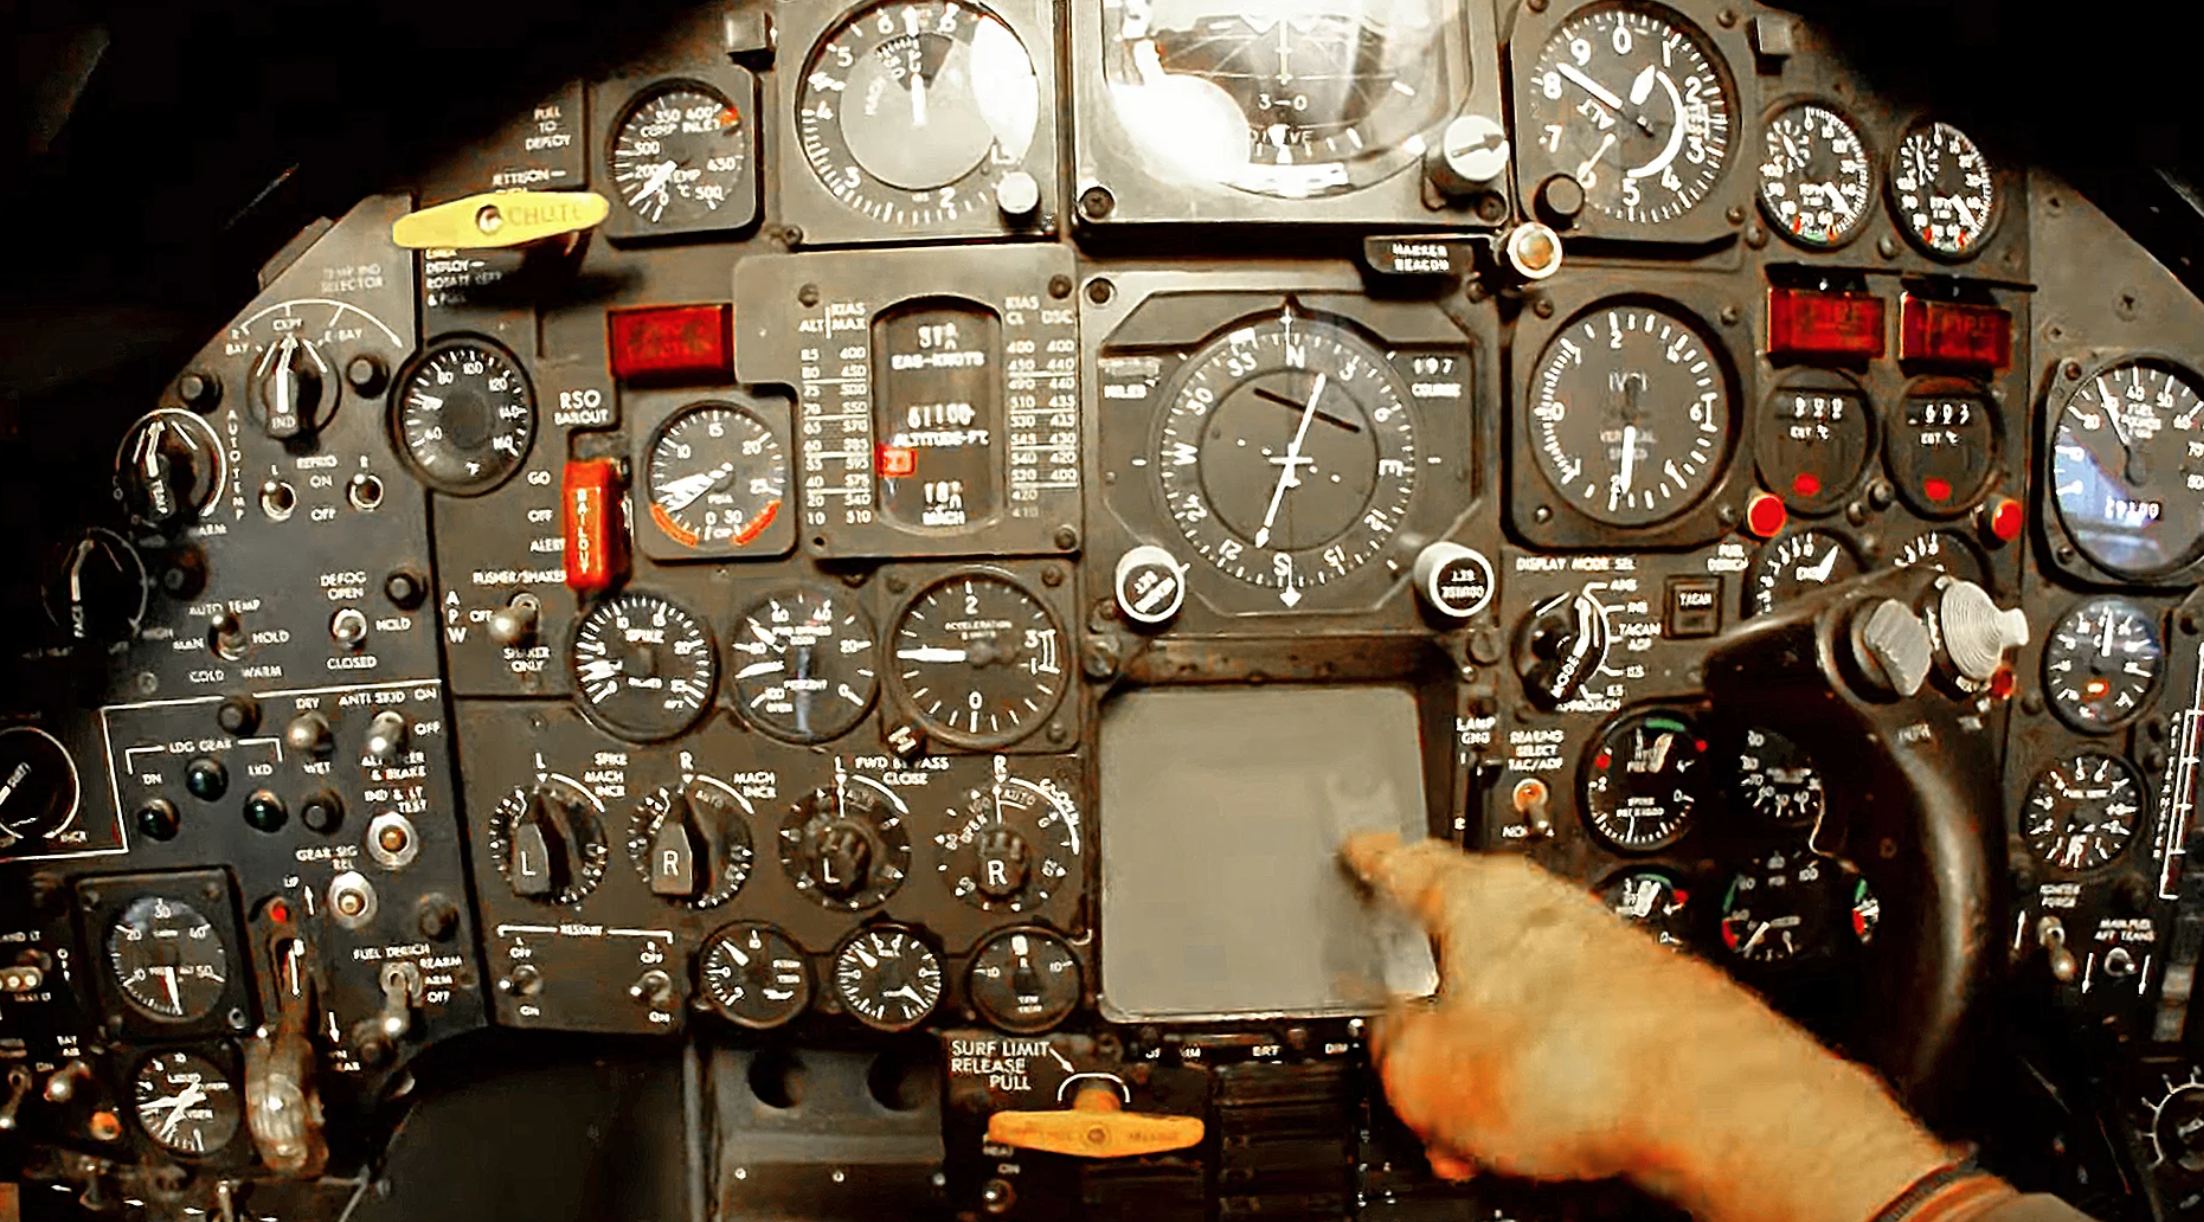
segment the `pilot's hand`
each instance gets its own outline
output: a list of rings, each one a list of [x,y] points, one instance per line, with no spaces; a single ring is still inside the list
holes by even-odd
[[[1368,884],[1415,915],[1436,940],[1443,985],[1435,1002],[1397,1009],[1379,1024],[1373,1050],[1395,1113],[1425,1140],[1435,1172],[1458,1179],[1482,1169],[1543,1180],[1626,1178],[1712,1222],[1778,1218],[1807,1222],[1864,1222],[1919,1178],[1949,1161],[1951,1155],[1909,1118],[1872,1073],[1839,1059],[1710,966],[1670,950],[1615,917],[1596,898],[1516,855],[1470,856],[1438,841],[1404,846],[1392,835],[1367,835],[1346,845],[1346,861]]]

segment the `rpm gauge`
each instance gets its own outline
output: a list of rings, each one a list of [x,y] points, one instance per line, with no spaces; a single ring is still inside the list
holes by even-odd
[[[1600,306],[1572,323],[1549,343],[1531,377],[1528,428],[1534,456],[1551,486],[1582,513],[1608,526],[1648,526],[1671,518],[1703,497],[1721,474],[1728,443],[1731,413],[1726,379],[1704,336],[1692,325],[1660,309],[1642,305]]]
[[[1970,137],[1952,125],[1940,121],[1917,124],[1903,136],[1893,158],[1890,186],[1894,214],[1907,237],[1928,254],[1946,259],[1960,259],[1973,254],[1993,229],[1999,205],[1994,176],[1986,157]]]
[[[512,475],[527,458],[537,424],[534,395],[517,361],[502,348],[484,339],[456,336],[433,343],[398,384],[394,396],[393,425],[401,448],[420,478],[434,489],[456,495],[477,495],[492,490]]]
[[[2061,410],[2053,446],[2052,473],[2059,515],[2076,547],[2098,566],[2121,576],[2146,577],[2174,572],[2204,555],[2204,398],[2190,374],[2162,361],[2128,360],[2096,373],[2075,388]]]
[[[650,442],[643,476],[650,520],[666,538],[699,555],[737,555],[758,542],[784,510],[789,482],[788,461],[778,436],[755,411],[732,403],[705,403],[684,410],[661,425]]]
[[[670,230],[706,224],[743,189],[749,141],[741,113],[728,99],[697,84],[673,84],[648,93],[632,105],[615,132],[610,160],[613,184],[623,204],[648,226]]]
[[[1531,72],[1519,129],[1544,157],[1544,168],[1532,174],[1535,183],[1554,173],[1570,176],[1582,187],[1586,206],[1613,220],[1649,226],[1676,221],[1707,201],[1722,178],[1730,153],[1734,98],[1720,55],[1694,26],[1669,10],[1651,5],[1610,3],[1591,6],[1569,19],[1548,38]]]
[[[1007,745],[1021,738],[1052,713],[1066,688],[1063,636],[1048,608],[1008,577],[978,571],[946,580],[926,589],[905,609],[892,634],[892,672],[905,702],[928,733],[950,744],[975,749]]]
[[[1411,390],[1386,355],[1343,326],[1287,311],[1237,328],[1191,355],[1171,386],[1156,437],[1153,461],[1169,513],[1195,551],[1226,576],[1276,592],[1286,608],[1299,604],[1306,589],[1351,575],[1376,556],[1398,530],[1415,495],[1418,446]]]
[[[1808,101],[1790,105],[1769,119],[1764,129],[1764,159],[1760,167],[1759,202],[1772,227],[1796,243],[1814,249],[1828,249],[1843,245],[1857,235],[1869,216],[1873,197],[1873,168],[1859,130],[1848,118],[1826,104]]]

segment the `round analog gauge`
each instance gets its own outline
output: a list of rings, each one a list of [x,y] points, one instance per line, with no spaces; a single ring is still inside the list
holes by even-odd
[[[1606,3],[1580,10],[1549,37],[1532,71],[1519,128],[1543,155],[1544,167],[1532,180],[1566,173],[1583,187],[1586,206],[1616,221],[1652,226],[1682,218],[1706,200],[1722,178],[1730,152],[1733,99],[1721,58],[1696,28],[1667,9],[1649,5]]]
[[[892,790],[869,777],[849,776],[838,763],[834,785],[814,791],[796,803],[779,826],[782,867],[797,890],[831,910],[850,912],[879,905],[898,889],[910,870],[911,849],[906,824],[907,808]]]
[[[750,1029],[766,1029],[783,1025],[803,1012],[809,1004],[812,986],[806,956],[788,937],[770,925],[744,922],[716,932],[699,956],[700,990],[710,1007],[729,1021]]]
[[[1765,728],[1748,728],[1735,763],[1735,785],[1754,815],[1771,825],[1792,828],[1811,828],[1818,824],[1826,810],[1826,795],[1821,775],[1808,753],[1786,736]]]
[[[706,223],[741,190],[748,157],[748,140],[743,117],[731,101],[701,85],[673,84],[649,92],[632,104],[615,132],[610,158],[613,186],[625,206],[646,224],[673,229]]]
[[[717,682],[718,659],[709,630],[697,617],[668,599],[648,593],[627,590],[593,606],[577,626],[572,653],[575,678],[583,710],[597,725],[618,736],[643,743],[673,737],[692,726],[708,707]]]
[[[1604,524],[1629,527],[1650,525],[1670,518],[1703,497],[1721,473],[1731,427],[1727,381],[1703,335],[1689,323],[1650,305],[1613,305],[1598,308],[1571,323],[1549,343],[1530,379],[1529,432],[1534,454],[1549,484],[1579,511]]]
[[[2045,686],[2052,708],[2068,725],[2087,733],[2103,733],[2130,723],[2149,706],[2164,671],[2165,651],[2156,615],[2126,598],[2108,596],[2088,600],[2067,613],[2052,631],[2044,652]]]
[[[788,462],[780,441],[763,419],[749,408],[725,403],[710,403],[688,408],[661,425],[651,440],[644,473],[650,518],[664,536],[690,550],[733,555],[758,540],[783,512],[789,481]]]
[[[145,896],[132,901],[110,927],[105,941],[112,979],[126,1001],[141,1014],[156,1021],[178,1023],[197,1021],[212,1012],[225,994],[229,970],[227,948],[210,921],[189,903],[161,896]]]
[[[1971,543],[1952,531],[1931,531],[1909,540],[1890,558],[1890,566],[1896,568],[1925,567],[1991,589],[1993,584],[1985,556]]]
[[[996,935],[975,954],[967,976],[967,991],[972,1005],[991,1025],[1008,1032],[1024,1034],[1046,1030],[1058,1024],[1078,1007],[1084,988],[1079,962],[1071,947],[1056,935],[1038,930],[1015,930]]]
[[[1837,534],[1820,530],[1806,530],[1785,535],[1763,549],[1750,574],[1750,595],[1753,614],[1766,615],[1821,588],[1847,580],[1861,573],[1861,566],[1850,546]]]
[[[1795,512],[1812,515],[1830,512],[1843,504],[1873,455],[1872,412],[1868,398],[1857,385],[1838,373],[1802,373],[1770,395],[1754,443],[1756,464],[1762,480]]]
[[[1858,128],[1846,117],[1826,104],[1809,101],[1792,104],[1771,117],[1764,128],[1764,159],[1760,167],[1759,202],[1772,227],[1799,244],[1816,250],[1840,247],[1858,234],[1871,213],[1873,166]]]
[[[735,705],[746,719],[772,735],[800,743],[823,742],[846,733],[860,721],[871,706],[877,690],[873,629],[860,609],[824,588],[801,587],[766,597],[747,609],[736,622],[731,643]]]
[[[1584,776],[1584,809],[1593,829],[1610,844],[1627,852],[1652,852],[1674,845],[1689,830],[1700,795],[1700,780],[1709,746],[1688,721],[1671,712],[1636,714],[1610,726],[1595,745]]]
[[[1906,395],[1900,417],[1887,431],[1886,455],[1898,493],[1912,508],[1929,517],[1947,517],[1960,513],[1979,501],[1995,472],[1999,445],[1998,411],[1983,392],[1970,386],[1926,386]]]
[[[1223,573],[1251,585],[1277,590],[1286,607],[1297,605],[1305,589],[1350,575],[1378,554],[1402,524],[1416,489],[1417,443],[1410,389],[1384,354],[1342,326],[1288,312],[1241,326],[1193,354],[1175,378],[1160,422],[1153,459],[1168,510],[1196,552]]]
[[[929,734],[953,745],[976,749],[1006,745],[1023,737],[1053,712],[1066,686],[1062,635],[1052,614],[1041,602],[1009,578],[992,573],[978,572],[950,578],[925,590],[905,608],[892,633],[893,671],[905,703]]]
[[[1980,149],[1965,133],[1945,122],[1928,122],[1914,126],[1902,138],[1894,155],[1890,181],[1893,211],[1903,232],[1926,253],[1955,260],[1973,254],[1994,228],[1999,204],[1992,168]]]
[[[530,451],[538,420],[531,386],[517,361],[506,350],[484,339],[457,336],[432,343],[395,388],[394,426],[400,447],[421,479],[435,489],[458,495],[482,494],[500,485],[521,466]]]
[[[195,1156],[214,1153],[226,1147],[237,1133],[244,1115],[236,1087],[229,1076],[205,1057],[179,1050],[155,1054],[140,1066],[133,1082],[133,1107],[138,1124],[155,1144],[172,1153]]]
[[[940,958],[916,933],[900,927],[882,926],[864,929],[851,936],[835,954],[832,979],[834,995],[846,1011],[865,1025],[884,1031],[905,1031],[923,1022],[943,997],[944,973]]]
[[[1724,894],[1719,930],[1725,948],[1747,963],[1778,964],[1836,949],[1837,930],[1850,928],[1856,942],[1868,941],[1879,911],[1854,872],[1833,861],[1796,848],[1770,853],[1737,873]]]
[[[697,778],[683,786],[662,788],[643,800],[630,819],[627,847],[635,871],[654,896],[698,910],[714,908],[732,899],[749,878],[754,858],[748,820],[755,812],[748,800],[726,785],[710,778]]]
[[[189,411],[163,407],[139,419],[126,434],[115,455],[115,494],[133,520],[157,527],[179,526],[211,514],[229,483],[230,465],[228,448],[205,419]]]
[[[81,776],[67,748],[47,730],[33,726],[16,726],[0,729],[0,853],[25,841],[58,838],[74,824],[82,796]]]
[[[890,0],[853,13],[815,46],[797,94],[797,122],[805,159],[826,189],[846,205],[888,228],[916,228],[952,222],[992,205],[995,187],[1004,175],[1022,164],[1039,128],[1042,101],[1032,60],[1015,32],[992,12],[952,0]]]
[[[601,882],[610,856],[602,818],[605,810],[597,797],[564,777],[554,777],[536,786],[511,790],[490,814],[487,838],[492,861],[517,897],[559,906],[579,903]]]
[[[1602,889],[1601,898],[1617,916],[1639,927],[1664,946],[1680,947],[1689,946],[1693,911],[1690,905],[1691,892],[1666,871],[1636,868],[1617,876]]]
[[[2126,851],[2139,828],[2145,808],[2142,780],[2130,763],[2112,756],[2086,752],[2073,755],[2046,768],[2031,785],[2020,818],[2022,836],[2030,851],[2046,864],[2062,871],[2085,871],[2110,864]]]
[[[938,869],[955,896],[986,911],[1024,912],[1043,904],[1078,866],[1082,847],[1080,815],[1070,795],[1057,783],[1010,777],[1000,756],[992,785],[968,790],[962,805],[949,811],[949,828],[934,838],[941,852]]]
[[[2100,567],[2123,576],[2148,578],[2191,565],[2204,554],[2204,398],[2190,374],[2158,360],[2130,360],[2096,373],[2072,390],[2060,414],[2053,448],[2052,475],[2060,517],[2077,548]]]
[[[1359,0],[1283,8],[1237,5],[1221,0],[1164,5],[1138,0],[1103,0],[1104,68],[1115,113],[1136,145],[1176,176],[1214,182],[1252,193],[1296,200],[1357,190],[1417,164],[1430,132],[1454,116],[1461,85],[1450,76],[1447,33],[1453,7],[1427,0],[1382,4]]]

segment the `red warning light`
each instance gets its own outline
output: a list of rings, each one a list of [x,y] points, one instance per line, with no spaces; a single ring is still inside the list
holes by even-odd
[[[609,360],[613,374],[620,379],[666,383],[724,383],[732,379],[732,306],[728,303],[607,310]]]
[[[1802,499],[1809,499],[1817,497],[1821,494],[1823,486],[1818,477],[1811,473],[1803,472],[1795,477],[1792,484],[1793,493]]]
[[[877,470],[881,478],[906,478],[915,474],[916,456],[914,449],[907,447],[883,445],[878,447]]]
[[[2000,307],[1926,300],[1908,295],[1902,299],[1899,360],[2000,370],[2011,364],[2013,337],[2012,313]]]
[[[1938,504],[1949,502],[1953,494],[1951,482],[1940,477],[1931,477],[1923,480],[1923,494],[1928,501]]]
[[[1787,511],[1780,498],[1765,492],[1756,492],[1748,502],[1745,515],[1746,530],[1756,537],[1763,539],[1771,538],[1782,530],[1787,521]]]
[[[1878,359],[1886,352],[1885,301],[1873,293],[1822,292],[1771,287],[1768,299],[1768,353],[1771,358],[1834,357]]]

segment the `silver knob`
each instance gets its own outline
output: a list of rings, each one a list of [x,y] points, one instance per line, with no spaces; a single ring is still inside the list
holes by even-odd
[[[365,754],[376,763],[389,763],[406,749],[410,732],[410,725],[405,716],[394,710],[384,710],[373,717],[367,729],[364,742]]]
[[[1427,172],[1440,191],[1456,195],[1492,188],[1507,172],[1511,149],[1505,130],[1497,120],[1480,113],[1458,116],[1448,124],[1439,142],[1427,152]]]
[[[1433,611],[1452,619],[1467,620],[1483,612],[1492,603],[1497,587],[1494,567],[1488,558],[1477,550],[1452,542],[1437,542],[1426,546],[1418,555],[1413,568],[1413,580],[1416,591]]]
[[[1963,679],[1978,684],[1988,682],[2004,664],[2006,653],[2029,643],[2030,630],[2026,614],[2018,609],[2000,609],[1983,589],[1971,581],[1957,580],[1944,587],[1938,602],[1938,616],[1945,653],[1955,671]]]
[[[488,621],[488,632],[494,642],[504,647],[521,648],[534,644],[539,618],[539,604],[535,596],[523,594],[514,597],[507,605],[494,611]]]
[[[1850,636],[1854,660],[1870,681],[1901,698],[1909,698],[1918,693],[1929,675],[1933,659],[1933,645],[1926,626],[1912,610],[1895,600],[1885,599],[1853,618]]]
[[[1022,170],[1012,170],[998,181],[995,192],[999,209],[1006,220],[1019,223],[1031,219],[1038,210],[1040,199],[1039,185],[1031,174]]]
[[[1183,608],[1186,592],[1185,569],[1170,552],[1160,546],[1144,544],[1130,549],[1119,559],[1114,572],[1114,589],[1121,613],[1134,623],[1154,627],[1169,623]]]

